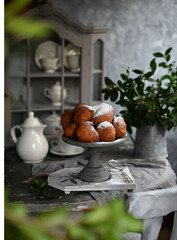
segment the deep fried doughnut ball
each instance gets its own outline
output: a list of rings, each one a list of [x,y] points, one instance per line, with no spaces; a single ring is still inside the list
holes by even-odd
[[[105,122],[102,122],[98,125],[96,129],[99,135],[99,139],[102,141],[109,142],[116,140],[115,139],[116,134],[114,126],[109,122],[107,121],[103,121]]]
[[[76,109],[83,105],[87,105],[83,103],[80,103],[76,105],[74,109],[75,112],[76,110]]]
[[[73,119],[76,124],[79,124],[85,121],[90,121],[94,114],[94,108],[90,106],[86,105],[82,105],[78,107],[77,107],[73,114]]]
[[[73,122],[69,124],[64,130],[64,135],[70,138],[74,138],[75,136],[75,131],[77,127],[77,125]]]
[[[116,138],[120,138],[124,137],[124,136],[126,132],[126,124],[123,117],[114,117],[113,124],[114,127],[116,132]]]
[[[107,121],[111,123],[112,123],[114,116],[114,110],[112,106],[108,104],[104,103],[102,103],[94,106],[95,112],[93,118],[93,124],[96,125],[100,124],[102,122]]]
[[[89,121],[85,121],[85,122],[80,123],[76,129],[75,134],[75,135],[77,139],[78,140],[84,142],[98,142],[99,140],[99,136],[93,125],[93,123]]]
[[[61,123],[63,130],[72,122],[73,112],[70,110],[69,109],[66,113],[62,113],[61,116]]]

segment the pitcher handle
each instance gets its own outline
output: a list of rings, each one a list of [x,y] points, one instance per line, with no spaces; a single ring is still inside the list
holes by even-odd
[[[44,95],[48,98],[50,99],[50,90],[51,89],[47,88],[45,89],[44,90]]]
[[[17,125],[11,128],[11,136],[14,142],[17,143],[17,139],[15,131],[15,129],[19,129],[21,132],[22,134],[23,130],[19,125]]]

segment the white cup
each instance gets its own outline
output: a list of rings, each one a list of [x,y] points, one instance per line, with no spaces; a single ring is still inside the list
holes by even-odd
[[[56,147],[59,152],[64,153],[71,153],[75,152],[75,151],[77,147],[74,146],[69,144],[65,143],[62,138],[63,133],[63,129],[61,128],[59,128],[58,133],[56,140],[51,141],[51,143],[52,147]]]
[[[69,55],[67,56],[68,66],[71,71],[73,71],[78,70],[80,67],[80,55]]]
[[[43,68],[46,72],[51,73],[55,72],[57,69],[60,63],[60,59],[58,58],[41,58],[40,61]]]

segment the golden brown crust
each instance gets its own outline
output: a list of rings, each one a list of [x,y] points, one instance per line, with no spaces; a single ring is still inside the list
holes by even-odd
[[[79,124],[77,128],[76,127],[75,135],[77,139],[78,140],[84,142],[98,142],[99,140],[99,136],[94,127],[93,126],[92,122],[88,121],[84,122],[81,122],[83,123]]]
[[[73,138],[74,140],[75,135],[75,131],[77,127],[77,125],[73,122],[69,124],[64,130],[64,135],[70,138]]]
[[[61,123],[63,130],[72,122],[73,112],[70,110],[66,111],[68,112],[62,114],[61,117]]]
[[[126,124],[123,117],[114,117],[113,124],[114,127],[116,132],[116,138],[121,138],[125,136],[126,130]]]
[[[83,105],[87,105],[83,103],[80,103],[76,105],[74,109],[74,113],[77,109],[78,108]]]
[[[90,121],[92,118],[94,114],[94,110],[93,107],[86,105],[80,105],[82,106],[78,106],[75,110],[73,114],[73,119],[76,124],[79,124],[86,121]]]
[[[116,133],[115,130],[114,126],[109,122],[107,121],[103,121],[105,122],[100,123],[97,127],[96,129],[99,135],[99,140],[101,141],[110,142],[115,140]]]

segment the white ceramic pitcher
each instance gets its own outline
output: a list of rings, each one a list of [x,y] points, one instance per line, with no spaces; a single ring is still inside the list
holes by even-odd
[[[58,81],[53,85],[52,85],[51,89],[47,88],[44,91],[44,95],[52,101],[52,105],[56,106],[60,106],[61,104],[61,86],[59,81]],[[66,98],[68,94],[66,89],[64,87],[63,92],[63,96],[64,100]]]
[[[25,163],[35,163],[42,162],[46,156],[48,151],[49,147],[47,140],[43,133],[44,129],[46,125],[40,123],[38,119],[34,117],[34,113],[33,112],[29,112],[29,116],[22,125],[17,125],[11,128],[11,135],[13,140],[16,144],[16,149],[19,156]],[[21,131],[21,136],[17,138],[16,135],[15,130],[18,129]]]

